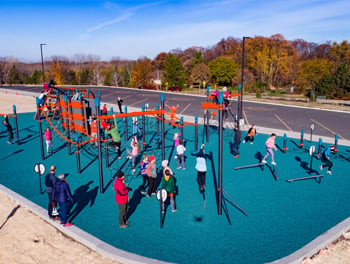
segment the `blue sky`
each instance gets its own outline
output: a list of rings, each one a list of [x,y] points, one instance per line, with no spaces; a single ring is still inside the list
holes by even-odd
[[[335,41],[339,43],[344,40],[350,40],[350,0],[295,0],[291,1],[283,0],[204,0],[200,1],[184,0],[144,1],[124,0],[120,1],[70,0],[38,0],[34,1],[0,0],[0,57],[14,57],[27,62],[36,62],[41,60],[40,53],[40,43],[48,43],[43,48],[44,57],[48,59],[52,56],[64,56],[71,58],[76,54],[90,54],[99,56],[103,60],[109,60],[117,56],[128,59],[135,59],[145,56],[153,59],[159,52],[168,52],[175,48],[185,49],[192,46],[210,47],[222,39],[231,36],[235,38],[241,38],[245,36],[264,36],[268,37],[274,34],[282,34],[288,41],[300,38],[309,42],[324,43],[328,41]]]

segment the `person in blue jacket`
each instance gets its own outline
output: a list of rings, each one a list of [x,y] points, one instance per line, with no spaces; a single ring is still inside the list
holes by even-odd
[[[322,172],[323,168],[328,167],[327,173],[332,176],[331,169],[333,165],[333,164],[330,160],[330,153],[335,150],[334,149],[333,145],[329,146],[331,147],[328,147],[322,152],[321,157],[321,162],[323,163],[325,163],[320,165],[320,169]]]
[[[71,193],[68,183],[66,182],[65,175],[63,174],[59,174],[58,179],[55,184],[54,187],[52,195],[54,201],[58,202],[58,203],[60,207],[60,217],[61,223],[65,226],[70,226],[74,224],[67,222],[67,206],[69,199],[71,203],[75,203]]]

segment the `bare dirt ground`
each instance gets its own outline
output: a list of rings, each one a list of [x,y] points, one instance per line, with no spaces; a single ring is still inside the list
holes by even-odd
[[[116,264],[117,262],[111,260],[99,254],[62,233],[49,223],[32,212],[21,206],[15,201],[0,192],[0,264],[5,263],[22,264],[34,263],[57,264],[73,263]],[[345,233],[332,244],[328,246],[310,258],[304,259],[302,263],[305,264],[327,263],[332,264],[346,264],[350,263],[350,233]],[[7,94],[0,93],[0,113],[12,113],[12,105],[16,104],[18,113],[35,111],[35,102],[34,98],[17,95]],[[339,106],[335,110],[340,110],[349,111],[349,107]]]

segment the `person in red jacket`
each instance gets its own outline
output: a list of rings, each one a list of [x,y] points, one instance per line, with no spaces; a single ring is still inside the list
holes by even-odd
[[[125,228],[129,227],[128,223],[130,222],[125,219],[127,218],[128,206],[129,197],[128,196],[129,189],[125,184],[125,177],[123,172],[122,171],[118,171],[116,181],[115,179],[114,188],[114,189],[116,193],[115,199],[116,197],[116,202],[119,206],[119,227],[121,228]]]

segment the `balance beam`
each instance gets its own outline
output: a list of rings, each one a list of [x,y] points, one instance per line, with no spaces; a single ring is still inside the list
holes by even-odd
[[[265,165],[265,163],[256,163],[258,164],[254,164],[238,167],[233,168],[236,170],[237,170],[241,169],[254,167],[261,166]]]
[[[322,177],[324,177],[324,175],[316,175],[312,176],[304,177],[300,178],[296,178],[287,180],[286,181],[290,183],[290,182],[304,180],[313,179],[317,178],[317,179],[321,180]]]

